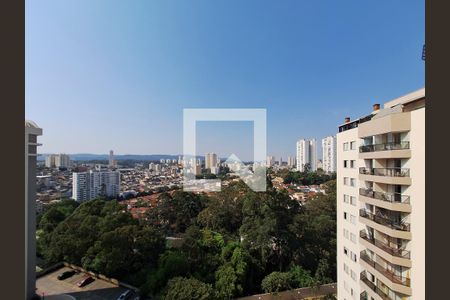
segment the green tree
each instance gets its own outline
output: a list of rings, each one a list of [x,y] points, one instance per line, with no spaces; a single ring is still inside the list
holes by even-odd
[[[171,300],[175,299],[180,300],[212,300],[216,298],[212,285],[204,283],[194,278],[175,277],[169,281],[167,285],[166,290],[162,298],[166,300]]]
[[[292,289],[291,275],[289,273],[285,272],[272,272],[264,278],[261,284],[261,286],[264,292],[269,293],[277,293],[283,291]]]
[[[290,268],[289,273],[291,277],[292,283],[295,288],[309,287],[313,285],[314,281],[314,279],[309,271],[297,265],[295,265]]]
[[[322,278],[327,278],[336,279],[336,186],[335,181],[326,182],[326,194],[318,194],[304,205],[304,212],[296,216],[292,225],[292,231],[296,233],[297,239],[301,241],[293,256],[295,262],[310,270],[315,274],[321,259],[325,259],[328,265],[327,270],[320,270]]]
[[[167,250],[160,256],[158,264],[158,268],[152,272],[148,273],[148,277],[146,283],[141,288],[143,295],[158,295],[167,283],[169,279],[179,276],[184,276],[188,275],[189,271],[189,264],[185,255],[181,251]]]
[[[240,231],[244,247],[248,248],[252,255],[256,255],[260,259],[261,263],[265,263],[268,270],[274,270],[283,271],[291,261],[293,252],[297,247],[296,233],[291,230],[291,224],[295,218],[300,212],[300,207],[297,201],[290,199],[286,192],[281,192],[271,189],[264,193],[258,193],[250,192],[245,195],[243,209],[244,219]]]
[[[197,194],[180,191],[175,191],[172,195],[168,193],[164,193],[159,196],[157,206],[149,211],[148,214],[149,223],[153,225],[158,224],[169,234],[178,233],[183,233],[189,226],[194,224],[197,216],[204,207],[207,201],[207,197],[203,195],[197,195]]]
[[[239,228],[242,224],[243,215],[242,212],[242,207],[243,203],[241,195],[243,191],[248,190],[243,185],[242,181],[238,183],[234,183],[224,189],[216,195],[210,198],[205,209],[202,210],[198,216],[197,220],[200,225],[222,233],[231,235],[237,237]]]

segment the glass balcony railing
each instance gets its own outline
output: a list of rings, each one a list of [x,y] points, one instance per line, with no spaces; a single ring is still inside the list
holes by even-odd
[[[370,258],[365,252],[366,251],[361,251],[360,256],[361,259],[372,267],[376,270],[382,274],[392,282],[406,286],[410,287],[410,278],[407,278],[396,274],[386,268]]]
[[[409,142],[388,142],[390,143],[374,144],[368,145],[364,145],[359,148],[360,153],[373,152],[382,151],[397,150],[401,150],[410,149],[410,147]]]
[[[359,193],[361,195],[367,197],[373,198],[375,199],[393,203],[402,203],[409,204],[410,202],[410,197],[406,195],[403,195],[399,193],[386,193],[382,192],[374,191],[370,189],[360,188]]]
[[[370,289],[376,293],[384,300],[392,300],[390,297],[379,288],[371,281],[367,278],[364,271],[360,273],[360,280],[364,282]],[[367,297],[364,299],[368,299]],[[367,292],[366,295],[367,296]],[[362,299],[364,298],[360,298]]]
[[[361,230],[360,233],[360,237],[365,240],[374,245],[380,249],[390,254],[391,255],[402,258],[410,259],[410,251],[405,250],[401,249],[395,248],[386,243],[374,238],[369,236],[365,231],[366,230]]]
[[[400,222],[396,220],[390,218],[386,216],[378,215],[372,214],[374,213],[369,212],[364,209],[360,209],[360,217],[368,219],[375,222],[376,223],[380,224],[395,230],[404,231],[410,232],[410,224],[405,222]]]
[[[362,167],[358,170],[360,174],[369,175],[381,176],[396,177],[409,177],[409,169],[405,168],[368,168]]]

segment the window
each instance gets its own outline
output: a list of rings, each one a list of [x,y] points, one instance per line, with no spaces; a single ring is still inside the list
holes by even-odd
[[[356,179],[355,178],[351,178],[350,181],[350,185],[353,187],[357,186],[356,185]]]
[[[349,183],[349,178],[348,177],[344,177],[344,185],[348,185]]]
[[[357,262],[357,255],[355,253],[351,252],[350,255],[352,261]]]
[[[349,274],[349,269],[348,264],[347,266],[344,262],[344,272],[348,274]]]
[[[343,150],[345,151],[349,150],[348,147],[349,147],[349,143],[347,142],[345,143],[343,143]]]
[[[356,166],[356,161],[354,160],[350,160],[350,168],[355,168]]]
[[[350,233],[350,240],[354,243],[356,243],[356,235],[354,233]]]
[[[356,197],[352,196],[350,198],[350,204],[356,206]]]
[[[348,160],[347,160],[342,161],[344,162],[344,168],[348,168]]]
[[[352,215],[350,215],[350,221],[352,224],[356,224],[356,216]]]
[[[356,280],[356,274],[352,269],[351,271],[351,277],[355,282]]]
[[[348,255],[348,250],[345,246],[344,248],[344,254],[347,255]]]
[[[344,219],[347,220],[347,212],[344,212]]]
[[[348,239],[349,237],[349,231],[346,229],[344,229],[344,237]]]
[[[349,203],[349,199],[350,199],[352,198],[348,195],[344,194],[344,203]]]
[[[351,141],[350,144],[350,150],[355,150],[356,148],[356,141]]]

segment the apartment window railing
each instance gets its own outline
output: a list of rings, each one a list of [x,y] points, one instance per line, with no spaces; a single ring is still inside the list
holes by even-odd
[[[368,300],[368,298],[367,291],[366,293],[365,291],[361,293],[360,296],[360,300]]]
[[[410,196],[406,195],[402,195],[401,193],[386,193],[382,192],[374,191],[370,189],[360,188],[359,193],[360,195],[376,199],[393,203],[397,202],[400,203],[404,203],[409,204],[410,202]]]
[[[400,284],[406,286],[410,287],[410,278],[407,278],[396,274],[386,268],[373,260],[364,252],[366,251],[361,251],[360,254],[360,258],[376,270],[382,274],[392,282]]]
[[[367,286],[381,297],[381,299],[386,300],[392,300],[390,297],[379,288],[371,281],[367,278],[364,271],[360,273],[360,280],[364,282]],[[366,299],[368,298],[363,298]]]
[[[400,222],[396,220],[394,220],[386,216],[378,215],[376,215],[367,211],[364,209],[360,209],[360,217],[362,217],[373,221],[377,223],[388,227],[395,230],[405,231],[409,232],[410,230],[410,224],[405,222]]]
[[[361,153],[370,152],[384,151],[395,150],[401,150],[410,149],[410,147],[409,142],[388,142],[390,143],[374,144],[360,146],[359,150]]]
[[[386,243],[374,238],[369,236],[364,230],[360,230],[360,237],[386,252],[394,256],[403,258],[410,259],[410,251],[405,250],[401,249],[395,248]]]
[[[360,174],[369,175],[381,176],[396,177],[409,177],[409,169],[405,168],[368,168],[362,167],[358,170]]]

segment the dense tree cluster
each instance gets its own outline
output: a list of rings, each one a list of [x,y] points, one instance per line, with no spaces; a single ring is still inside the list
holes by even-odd
[[[286,169],[282,169],[284,170],[279,171],[276,175],[283,178],[285,184],[313,185],[317,185],[322,184],[331,180],[336,180],[336,173],[328,174],[324,173],[321,169],[315,172],[303,171],[305,172],[295,171],[291,171]]]
[[[243,182],[234,182],[220,192],[211,195],[188,193],[179,190],[172,193],[163,193],[159,198],[158,205],[150,209],[144,221],[139,222],[133,219],[123,206],[115,201],[92,200],[78,205],[72,202],[62,202],[44,213],[39,222],[40,238],[40,252],[49,263],[64,260],[97,272],[123,280],[140,287],[142,294],[153,299],[228,299],[263,292],[275,292],[294,288],[318,285],[336,280],[336,204],[335,181],[326,182],[327,195],[319,194],[303,206],[290,198],[286,192],[278,191],[271,187],[264,193],[251,191]],[[181,238],[181,242],[176,246],[165,243],[165,237]]]

